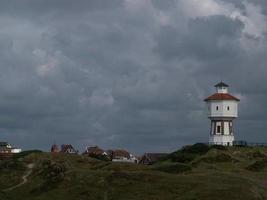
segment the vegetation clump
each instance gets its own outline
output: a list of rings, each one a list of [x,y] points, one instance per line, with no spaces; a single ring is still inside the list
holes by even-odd
[[[65,164],[57,161],[52,161],[49,159],[44,159],[40,161],[39,162],[33,174],[36,176],[40,177],[42,181],[41,184],[37,185],[32,191],[33,193],[36,192],[43,192],[53,188],[57,186],[58,184],[59,183],[64,180],[66,169],[67,171]]]
[[[187,163],[190,162],[196,158],[197,156],[202,155],[206,153],[210,150],[210,147],[208,145],[201,143],[197,143],[195,144],[190,146],[186,146],[182,148],[182,149],[172,153],[169,156],[168,155],[166,159],[170,159],[173,162]]]
[[[196,143],[196,144],[189,146],[184,146],[180,151],[183,153],[188,153],[199,154],[203,154],[207,153],[210,149],[211,148],[207,145],[203,143]]]
[[[24,173],[26,169],[26,165],[25,163],[18,160],[10,159],[8,160],[6,160],[0,161],[0,188],[6,189],[7,188],[12,187],[12,186],[20,183],[21,181],[21,177]],[[1,196],[0,199],[2,199]]]
[[[192,167],[190,165],[179,163],[162,163],[157,165],[152,169],[168,173],[180,173],[187,172],[192,170]]]
[[[202,162],[211,164],[215,163],[232,162],[230,163],[237,162],[238,162],[238,160],[231,156],[231,155],[220,150],[214,149],[213,149],[205,155],[202,156],[194,161],[192,164],[195,166]]]
[[[266,168],[267,164],[267,159],[261,159],[263,160],[256,161],[252,164],[247,167],[246,169],[251,171],[258,172],[262,171]]]
[[[207,156],[200,159],[203,161],[209,163],[224,162],[228,162],[237,161],[234,159],[229,155],[224,153],[219,153],[221,154],[218,154],[214,156]]]
[[[213,149],[224,150],[228,150],[227,147],[226,147],[222,145],[213,145],[209,148]]]
[[[258,150],[250,152],[249,153],[248,151],[247,156],[250,160],[251,159],[266,158],[267,158],[267,156],[265,154]]]
[[[25,164],[22,162],[18,160],[12,159],[8,160],[0,161],[0,170],[17,170],[24,171],[26,168]]]
[[[39,171],[39,175],[41,175],[46,182],[51,183],[55,183],[60,181],[64,179],[66,169],[65,165],[62,163],[57,162],[53,162],[50,160],[46,159],[42,161],[41,166],[41,170]]]
[[[39,154],[37,153],[42,153],[42,151],[38,150],[30,150],[26,151],[23,151],[17,154],[15,154],[13,155],[13,159],[17,159],[26,157],[30,155],[31,154],[35,153]]]

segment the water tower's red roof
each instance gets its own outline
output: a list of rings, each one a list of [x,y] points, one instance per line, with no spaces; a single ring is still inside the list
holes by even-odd
[[[212,95],[205,99],[204,101],[219,100],[231,100],[240,101],[239,99],[227,93],[216,93]]]

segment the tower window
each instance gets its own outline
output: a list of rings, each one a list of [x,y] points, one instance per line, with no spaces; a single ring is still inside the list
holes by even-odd
[[[217,126],[217,133],[221,133],[221,126]]]
[[[229,105],[227,108],[228,112],[230,109]]]
[[[216,106],[216,110],[219,110],[219,108],[220,107]]]

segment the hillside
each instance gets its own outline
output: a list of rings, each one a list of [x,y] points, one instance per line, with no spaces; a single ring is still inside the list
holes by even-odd
[[[267,148],[247,148],[235,147],[223,148],[219,147],[213,148],[207,148],[202,146],[195,145],[192,147],[187,147],[171,154],[161,161],[150,166],[122,163],[111,163],[77,155],[70,155],[43,153],[25,153],[17,156],[11,160],[7,161],[0,161],[0,199],[11,200],[78,200],[147,200],[201,200],[240,199],[244,200],[261,199],[267,199]]]

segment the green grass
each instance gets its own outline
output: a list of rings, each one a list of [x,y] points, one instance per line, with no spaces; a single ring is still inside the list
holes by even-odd
[[[267,159],[267,148],[239,148],[235,147],[223,148],[212,148],[206,149],[196,145],[193,150],[188,147],[183,149],[182,153],[192,155],[193,159],[187,160],[183,163],[177,162],[169,158],[150,166],[139,165],[126,163],[115,163],[102,161],[92,158],[75,155],[54,154],[37,152],[33,152],[8,161],[0,161],[0,199],[11,200],[96,200],[212,200],[219,200],[223,199],[240,200],[260,200],[267,199],[267,165],[260,163]],[[35,165],[27,183],[11,191],[4,192],[3,189],[7,188],[20,182],[27,170],[26,165],[33,162]],[[259,170],[251,170],[251,166],[255,167],[255,163],[259,163]],[[172,154],[172,159],[176,155],[180,156],[181,151],[177,151],[180,153]]]

